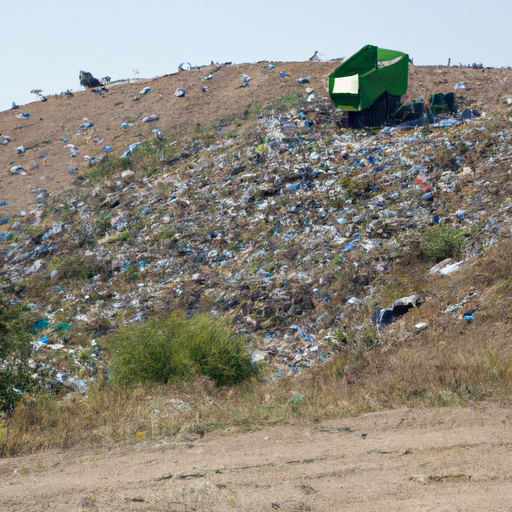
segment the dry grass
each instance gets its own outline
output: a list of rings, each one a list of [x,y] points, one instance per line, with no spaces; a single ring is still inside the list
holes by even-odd
[[[266,378],[228,388],[218,388],[209,380],[198,380],[184,384],[123,387],[109,386],[92,388],[85,399],[80,396],[61,404],[46,396],[26,396],[10,418],[0,425],[0,457],[54,447],[64,448],[81,444],[106,444],[158,439],[179,440],[193,439],[207,432],[229,429],[249,430],[267,425],[337,418],[387,408],[464,405],[476,400],[508,401],[512,396],[512,348],[509,343],[512,312],[509,306],[512,268],[511,243],[503,239],[500,244],[485,250],[458,272],[445,277],[429,276],[424,263],[408,261],[396,266],[392,274],[387,275],[375,299],[382,307],[402,295],[418,293],[426,298],[424,305],[411,311],[378,335],[369,328],[358,338],[351,337],[333,344],[334,357],[326,364],[303,370],[299,376],[276,378],[270,366]],[[445,312],[446,306],[455,304],[474,290],[479,292],[457,312]],[[464,308],[479,308],[471,324],[462,317]],[[418,332],[413,325],[425,321],[429,326]],[[361,307],[361,319],[369,315]]]
[[[7,456],[52,447],[66,448],[81,444],[109,444],[120,441],[131,442],[164,438],[170,440],[190,440],[209,432],[227,429],[249,430],[266,425],[342,417],[386,408],[461,405],[477,400],[509,400],[512,396],[512,349],[505,343],[497,343],[481,337],[479,331],[447,342],[429,332],[409,341],[385,344],[372,349],[360,347],[352,351],[347,348],[340,349],[338,357],[326,365],[303,372],[301,376],[255,382],[232,388],[216,388],[208,379],[186,384],[165,386],[109,387],[91,390],[86,399],[79,397],[64,404],[58,404],[52,399],[41,397],[26,397],[0,432],[0,454]]]

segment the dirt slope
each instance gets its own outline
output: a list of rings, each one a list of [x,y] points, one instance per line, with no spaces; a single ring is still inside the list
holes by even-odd
[[[229,433],[188,441],[145,443],[97,451],[52,452],[0,461],[0,492],[4,511],[174,511],[333,511],[427,511],[510,511],[512,506],[511,408],[482,403],[466,408],[444,409],[396,410],[312,425],[284,426],[248,433]]]
[[[103,146],[112,145],[114,155],[119,156],[128,148],[129,144],[150,138],[152,129],[158,128],[166,135],[179,138],[193,133],[198,122],[204,128],[233,116],[243,120],[246,110],[258,101],[262,108],[277,98],[295,93],[303,93],[306,87],[314,88],[316,94],[327,96],[327,78],[340,62],[275,63],[276,68],[269,71],[267,62],[220,67],[215,65],[142,81],[111,85],[103,95],[93,94],[90,90],[75,93],[74,97],[62,96],[49,97],[47,102],[34,102],[13,110],[0,112],[0,135],[10,137],[10,143],[0,146],[0,202],[7,200],[10,204],[1,210],[2,215],[13,215],[34,208],[38,187],[54,194],[76,184],[76,174],[68,174],[68,164],[82,172],[88,170],[88,163],[83,157],[101,155]],[[450,92],[458,82],[464,82],[467,89],[456,91],[461,106],[471,106],[492,115],[512,92],[511,69],[483,69],[410,66],[408,98],[426,97],[433,92]],[[11,175],[10,168],[19,164],[27,171],[27,175]],[[73,144],[79,149],[77,157],[71,159],[67,144]],[[242,73],[251,76],[250,87],[241,87]],[[143,118],[157,114],[160,118],[157,122],[143,123]],[[186,96],[180,99],[173,94],[177,88],[185,88]],[[311,82],[306,85],[298,84],[297,78],[308,77]],[[120,127],[123,122],[134,123],[133,127],[127,130]],[[152,87],[152,92],[145,95],[139,94],[144,87]],[[27,149],[25,153],[19,155],[15,149],[22,145]],[[91,129],[81,129],[82,123],[94,123]],[[18,119],[16,115],[30,113],[29,119]],[[201,79],[212,73],[214,77],[206,82]],[[206,93],[201,92],[206,84],[210,90]],[[99,137],[105,139],[98,143],[92,142]],[[288,77],[280,77],[281,72],[288,73]],[[32,162],[36,162],[40,167],[34,169]],[[71,139],[63,143],[62,138]]]

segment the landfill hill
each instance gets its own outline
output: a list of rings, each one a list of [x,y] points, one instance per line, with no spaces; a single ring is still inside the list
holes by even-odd
[[[342,113],[334,109],[325,88],[326,78],[337,62],[275,63],[274,70],[267,63],[207,67],[136,83],[113,84],[102,94],[84,91],[0,113],[1,132],[11,140],[0,147],[5,222],[0,233],[0,268],[2,311],[14,309],[34,322],[27,334],[33,350],[28,363],[34,375],[64,400],[71,390],[83,395],[104,367],[110,333],[180,309],[190,316],[202,312],[223,317],[245,339],[255,361],[265,361],[269,388],[260,388],[270,409],[251,408],[251,419],[262,422],[283,409],[289,414],[335,415],[397,406],[457,404],[479,399],[504,399],[509,396],[512,356],[509,345],[511,308],[510,210],[512,206],[510,178],[511,69],[411,67],[408,99],[454,90],[460,113],[442,116],[434,123],[410,128],[388,127],[381,130],[351,130],[344,126]],[[82,439],[111,439],[103,427],[89,425]],[[192,424],[195,408],[176,411],[171,404],[158,405]],[[133,431],[160,432],[153,417],[144,417]],[[478,111],[477,117],[462,119],[460,114],[466,108]],[[16,354],[9,354],[3,368],[16,364]],[[250,86],[240,87],[243,73],[250,77]],[[227,411],[236,402],[227,397],[222,407]],[[12,174],[10,168],[20,165],[26,174]],[[145,123],[143,119],[154,114],[160,119]],[[182,86],[185,98],[173,95]],[[27,152],[16,154],[21,144]]]
[[[224,130],[217,133],[220,138],[230,132],[237,133],[242,130],[249,113],[269,105],[278,98],[297,94],[304,95],[305,88],[312,87],[319,96],[328,96],[328,75],[339,65],[339,61],[316,62],[274,63],[275,69],[267,69],[268,63],[227,66],[211,65],[148,80],[128,80],[105,87],[109,92],[94,94],[90,90],[74,92],[72,97],[65,95],[48,96],[47,102],[36,101],[16,109],[0,112],[0,139],[8,138],[10,142],[0,146],[0,202],[8,200],[9,206],[2,208],[2,214],[11,217],[36,206],[38,195],[55,194],[76,184],[76,175],[68,172],[69,165],[83,174],[90,164],[84,157],[94,157],[103,153],[102,147],[111,146],[113,155],[119,156],[132,144],[153,137],[151,129],[158,128],[169,137],[182,138],[198,132],[198,122],[203,130],[223,124]],[[511,97],[510,69],[484,69],[411,66],[407,102],[434,92],[451,92],[456,83],[465,82],[467,92],[459,91],[458,102],[492,116],[503,105],[503,97]],[[10,168],[21,165],[27,175],[11,175]],[[251,86],[242,88],[241,75],[248,74]],[[142,123],[143,119],[154,114],[160,116],[157,122]],[[173,95],[178,88],[185,88],[186,94],[182,99]],[[79,149],[76,157],[70,158],[70,143]],[[310,84],[301,85],[296,80],[302,77],[310,78]],[[120,127],[123,122],[134,123],[133,128],[127,130]],[[145,87],[150,87],[153,91],[145,96],[139,93]],[[80,128],[85,123],[93,123],[93,127],[89,129]],[[24,146],[26,153],[17,153],[18,146]],[[29,114],[30,118],[16,118],[21,114]],[[69,84],[70,90],[79,84],[77,71],[77,84]],[[215,75],[211,80],[202,81],[210,74]],[[209,88],[207,93],[201,92],[205,85]],[[289,77],[281,77],[280,73],[287,73]],[[34,169],[33,161],[40,167]]]

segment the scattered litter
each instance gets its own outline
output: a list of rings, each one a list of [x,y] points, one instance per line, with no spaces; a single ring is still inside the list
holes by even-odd
[[[399,317],[403,315],[413,308],[419,306],[422,302],[421,298],[415,295],[399,299],[393,303],[391,307],[382,309],[377,312],[375,316],[375,319],[377,326],[386,326],[391,324]]]
[[[155,121],[159,119],[159,116],[155,115],[157,114],[153,114],[147,117],[143,118],[143,123],[146,123]]]
[[[174,94],[177,97],[184,97],[186,93],[185,89],[181,88],[177,88]]]
[[[439,270],[439,274],[443,276],[447,275],[454,272],[458,271],[462,262],[458,262],[458,263],[451,264],[447,266],[446,266]]]
[[[144,87],[140,92],[141,95],[145,95],[153,91],[152,90],[150,87]]]
[[[474,313],[478,311],[480,309],[476,307],[470,309],[464,313],[463,314],[463,318],[469,322],[467,323],[472,323],[473,321],[473,317]]]
[[[248,75],[244,74],[242,74],[241,80],[243,88],[249,86],[250,77]]]
[[[152,130],[152,133],[156,136],[158,140],[163,141],[164,139],[163,135],[162,134],[159,129],[156,128]]]
[[[18,165],[10,168],[10,172],[13,174],[22,175],[26,175],[27,173],[23,168],[22,166]]]

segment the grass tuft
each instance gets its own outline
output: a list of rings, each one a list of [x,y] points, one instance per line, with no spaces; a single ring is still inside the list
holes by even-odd
[[[438,225],[424,231],[421,247],[423,252],[429,260],[441,261],[447,258],[453,258],[459,256],[466,239],[466,235],[462,231],[455,229],[451,226],[447,225]]]
[[[174,314],[167,318],[153,320],[135,327],[131,326],[122,329],[112,336],[111,343],[113,356],[112,367],[114,381],[118,383],[169,383],[200,376],[210,377],[218,386],[233,385],[247,380],[254,375],[255,371],[250,359],[250,355],[245,348],[241,339],[233,336],[231,329],[220,319],[213,319],[206,315],[197,315],[189,320],[182,314]]]

